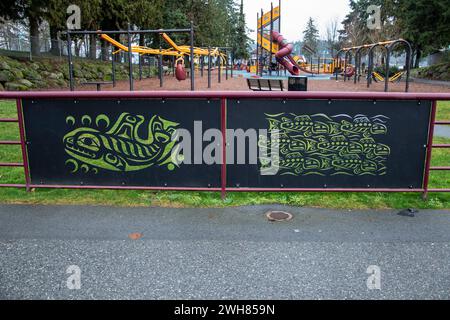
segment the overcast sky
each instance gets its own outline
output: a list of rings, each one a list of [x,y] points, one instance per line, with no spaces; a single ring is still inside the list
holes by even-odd
[[[290,41],[302,40],[302,33],[306,25],[308,18],[311,17],[315,20],[316,24],[319,28],[320,36],[325,38],[327,24],[330,19],[337,18],[340,23],[349,11],[349,0],[281,0],[281,30],[283,35]],[[275,8],[278,4],[278,0],[244,0],[244,11],[246,15],[247,26],[253,31],[250,36],[254,40],[256,31],[256,24],[257,20],[256,15],[262,8],[265,13],[270,11],[270,5],[272,1]]]

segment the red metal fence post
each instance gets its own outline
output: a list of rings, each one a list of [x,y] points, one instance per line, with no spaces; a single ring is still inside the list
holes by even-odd
[[[434,135],[435,124],[436,118],[436,114],[437,104],[436,100],[433,100],[432,104],[430,120],[428,140],[426,160],[425,167],[424,184],[424,188],[423,199],[426,200],[428,196],[429,184],[430,170],[432,158],[433,141]]]
[[[23,114],[22,101],[21,99],[17,99],[16,102],[18,118],[19,129],[20,135],[20,142],[22,154],[24,169],[26,187],[26,191],[29,192],[31,191],[30,185],[31,183],[29,168],[26,140],[25,135],[25,131]]]

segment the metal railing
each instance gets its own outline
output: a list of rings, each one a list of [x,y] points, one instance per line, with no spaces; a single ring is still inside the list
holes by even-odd
[[[436,171],[450,171],[450,166],[431,166],[433,150],[439,148],[450,149],[450,144],[433,144],[435,125],[450,125],[450,119],[436,119],[438,101],[450,101],[450,93],[385,93],[363,92],[263,92],[259,93],[243,91],[187,92],[154,91],[150,92],[139,91],[135,92],[95,92],[89,91],[67,92],[47,92],[0,92],[0,99],[16,100],[18,118],[0,118],[0,123],[19,123],[20,141],[0,141],[0,145],[21,145],[23,163],[0,163],[0,167],[24,167],[25,184],[0,184],[0,187],[13,187],[30,189],[35,188],[97,189],[138,190],[168,190],[173,191],[177,190],[192,191],[220,191],[224,197],[227,192],[360,192],[409,192],[422,193],[425,199],[430,192],[450,192],[450,185],[445,188],[430,188],[430,173]],[[287,100],[291,99],[300,100],[314,99],[321,100],[359,100],[380,101],[384,100],[395,101],[432,101],[431,113],[428,134],[428,143],[426,147],[425,172],[422,187],[412,189],[370,188],[236,188],[227,186],[227,143],[226,139],[227,121],[227,103],[229,99],[255,99],[259,100],[282,99]],[[22,99],[65,99],[70,100],[93,99],[101,100],[108,99],[147,99],[209,99],[220,100],[221,129],[223,142],[222,147],[221,184],[220,188],[189,188],[167,187],[99,186],[77,185],[42,185],[32,184],[29,167],[22,104]]]

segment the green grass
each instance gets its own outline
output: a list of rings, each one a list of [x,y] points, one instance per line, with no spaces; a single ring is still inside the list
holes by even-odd
[[[440,102],[437,109],[437,117],[436,115],[437,120],[445,120],[450,121],[450,101],[446,101],[444,102]]]
[[[175,207],[220,207],[246,205],[273,204],[283,204],[297,206],[348,209],[381,209],[392,208],[445,209],[450,209],[450,194],[436,193],[430,194],[428,202],[423,201],[420,194],[400,193],[278,193],[229,193],[226,200],[222,201],[219,193],[183,192],[90,190],[68,190],[58,189],[54,190],[38,189],[28,193],[24,189],[0,188],[0,203],[17,204],[77,204],[123,206],[152,206]],[[0,183],[24,183],[23,168],[0,168]],[[0,146],[0,162],[21,162],[20,146]],[[450,172],[433,172],[430,179],[432,188],[450,188]],[[8,124],[2,123],[0,127],[0,140],[14,140],[19,139],[17,124]],[[450,150],[436,149],[433,153],[433,166],[450,166]],[[15,103],[11,102],[0,101],[0,117],[16,117]],[[450,119],[450,103],[439,103],[439,112],[438,119]],[[450,143],[450,139],[438,138],[436,143]]]

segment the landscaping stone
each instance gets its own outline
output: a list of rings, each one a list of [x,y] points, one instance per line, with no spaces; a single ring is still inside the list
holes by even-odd
[[[7,70],[3,70],[1,71],[0,72],[0,82],[9,82],[14,80],[15,79],[14,75],[11,71]]]
[[[11,82],[7,82],[5,85],[6,90],[11,91],[24,91],[28,90],[28,87],[20,83]]]
[[[31,88],[33,87],[33,83],[28,80],[24,79],[21,79],[16,82],[20,84],[21,84],[27,87],[27,88]]]

